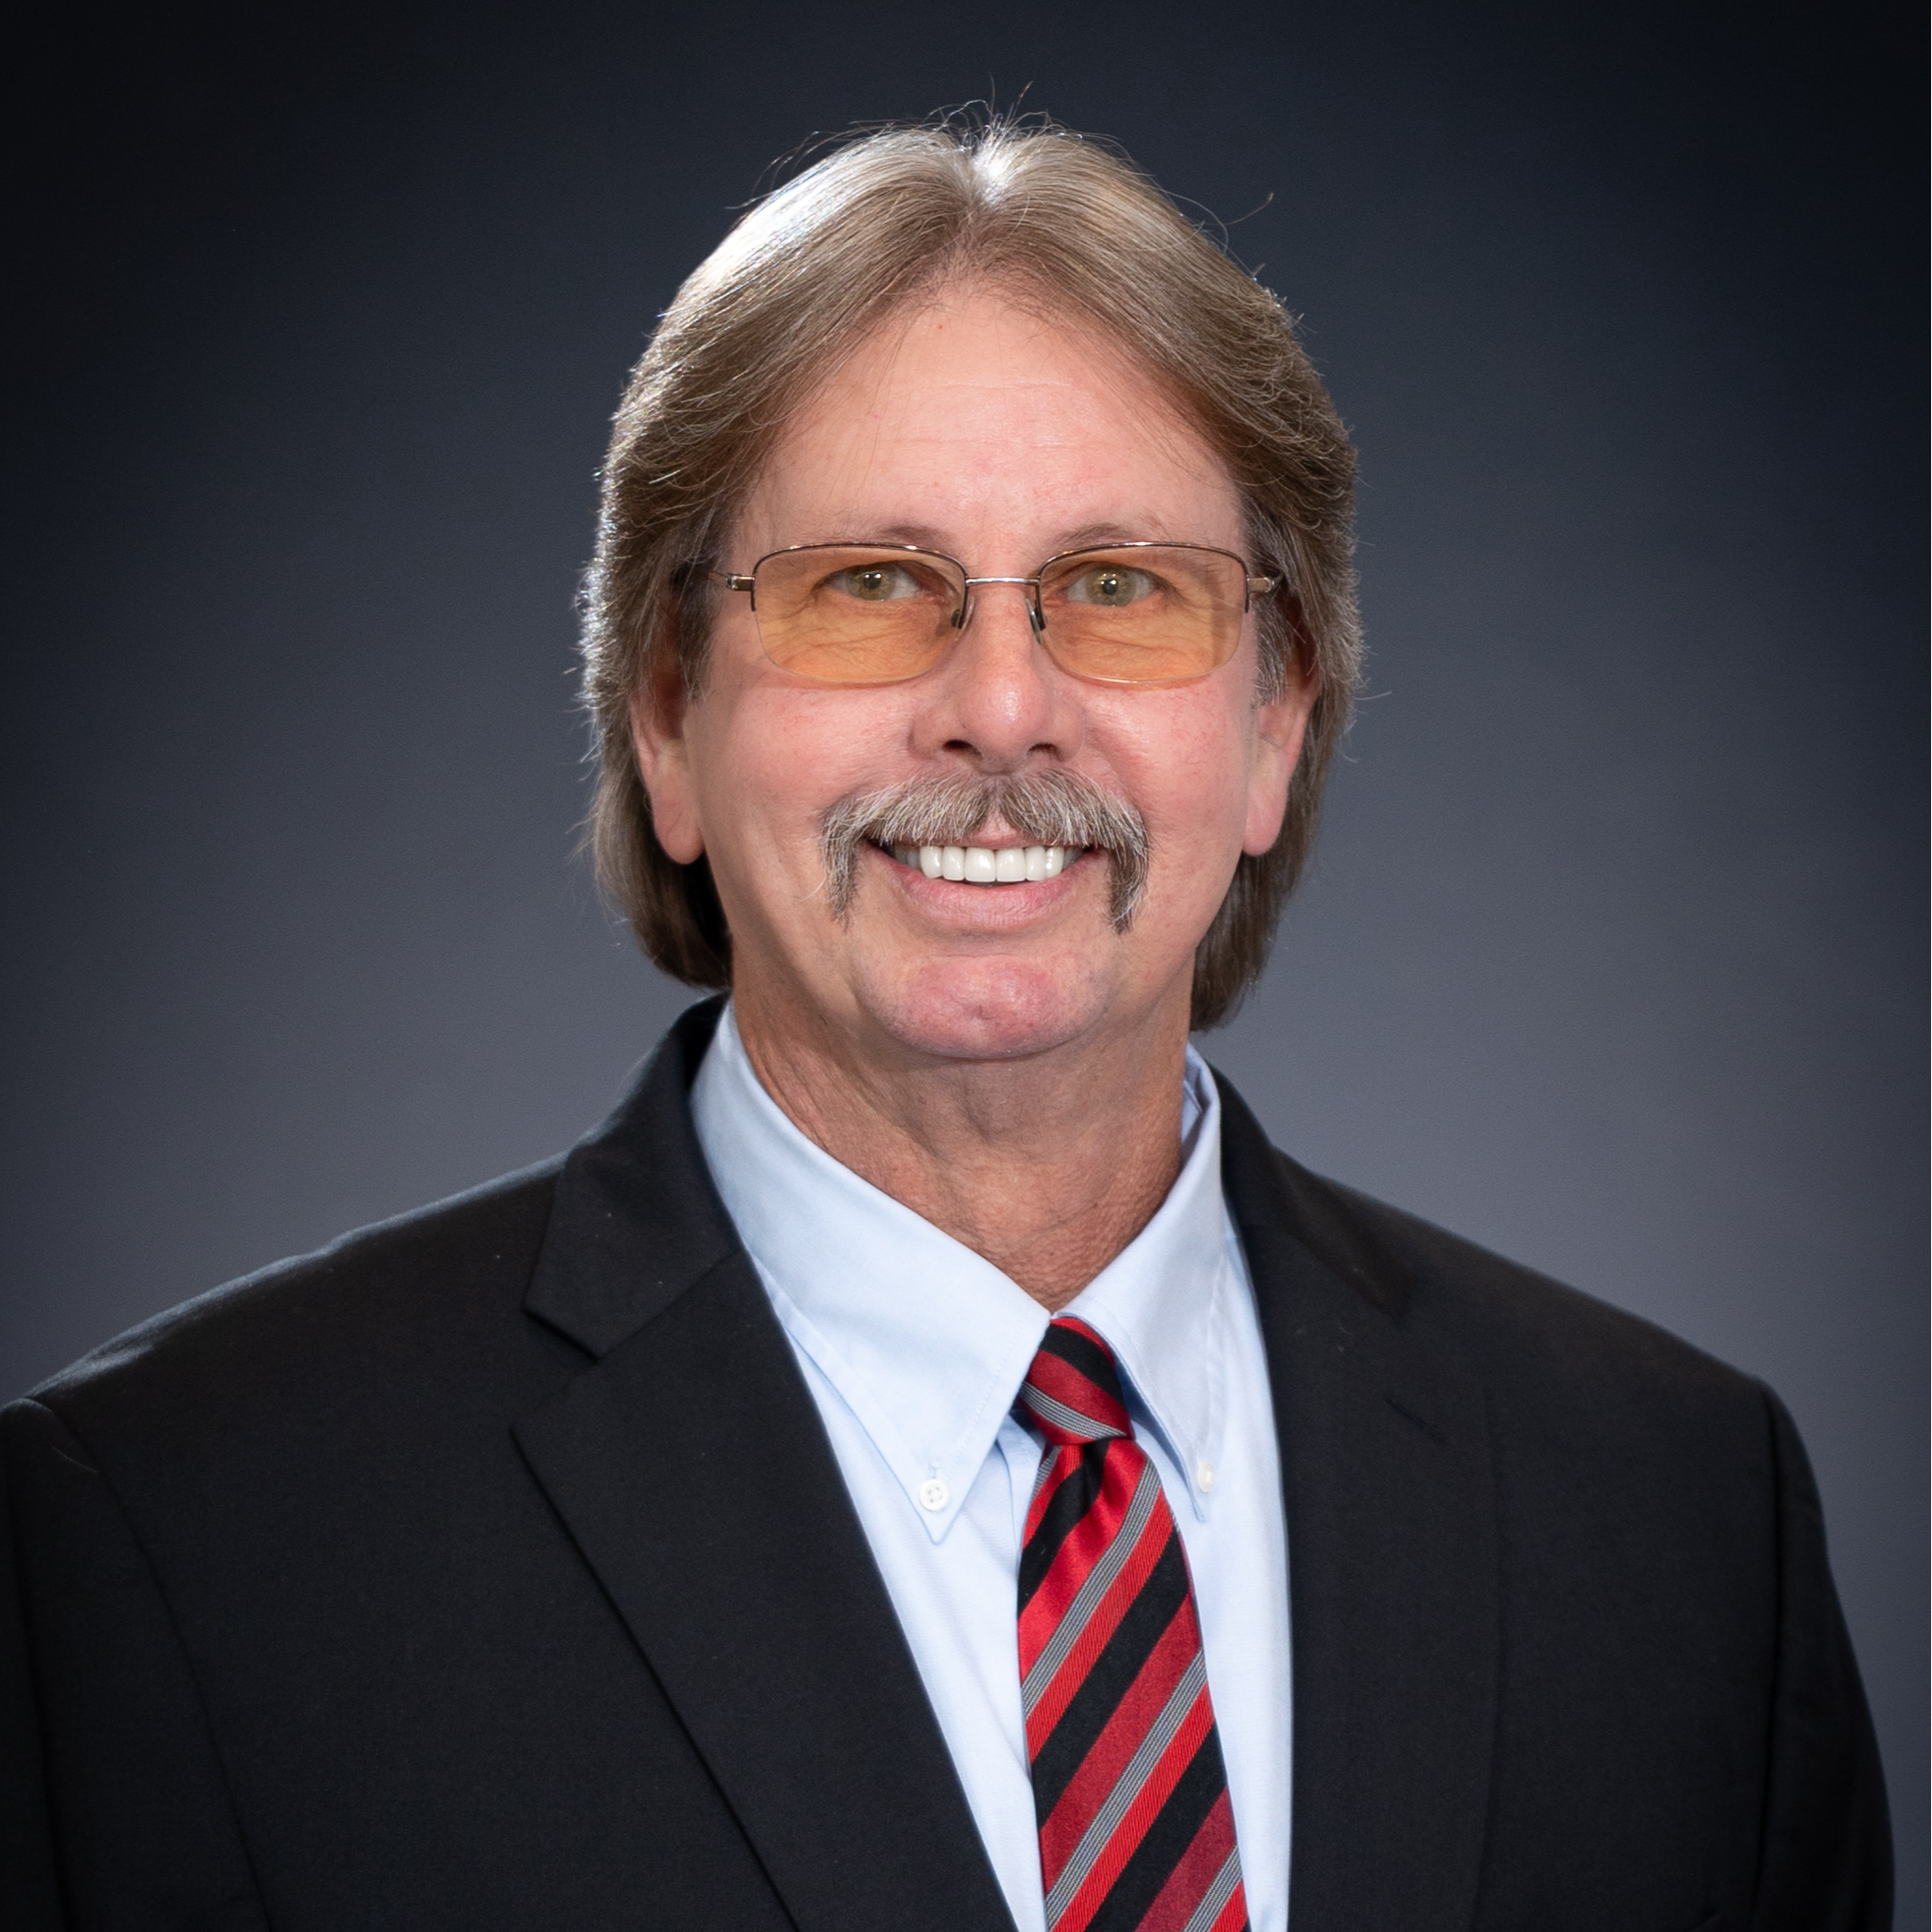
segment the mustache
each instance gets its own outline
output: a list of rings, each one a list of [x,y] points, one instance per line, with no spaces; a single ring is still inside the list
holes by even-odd
[[[1116,932],[1128,929],[1144,894],[1151,852],[1145,821],[1134,806],[1076,772],[1055,769],[1003,776],[959,774],[909,779],[879,791],[851,794],[829,806],[822,819],[821,844],[829,904],[841,923],[848,916],[857,887],[857,855],[862,845],[966,845],[988,821],[1000,818],[1028,843],[1100,850],[1111,859],[1110,918]]]

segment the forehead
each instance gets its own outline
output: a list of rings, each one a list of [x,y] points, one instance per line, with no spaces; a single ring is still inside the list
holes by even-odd
[[[1039,545],[1127,535],[1239,546],[1241,502],[1225,466],[1151,374],[1115,342],[1091,327],[1023,303],[998,289],[976,288],[948,293],[894,316],[831,373],[788,425],[745,508],[745,535],[765,547],[866,535],[946,545]]]

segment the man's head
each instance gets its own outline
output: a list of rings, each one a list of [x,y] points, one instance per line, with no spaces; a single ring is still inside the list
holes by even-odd
[[[586,597],[587,679],[604,755],[594,835],[602,877],[660,966],[703,986],[778,975],[816,1012],[867,1010],[895,1037],[960,1053],[1028,1052],[1126,1007],[1178,998],[1199,1026],[1222,1018],[1253,978],[1312,837],[1325,767],[1345,718],[1359,652],[1349,558],[1352,452],[1281,309],[1123,161],[1055,129],[891,131],[848,144],[757,207],[680,290],[625,396],[606,472],[603,522]],[[798,546],[903,543],[935,555],[835,586],[885,603],[923,594],[941,616],[928,657],[856,667],[802,657],[789,619],[849,557]],[[1131,584],[1180,586],[1216,616],[1160,682],[1096,653],[1097,606],[1132,599]],[[891,853],[972,843],[1087,852],[1058,879],[980,888],[925,878]],[[1049,559],[1104,546],[1099,576],[1078,556],[1047,583],[962,581],[1031,579]]]

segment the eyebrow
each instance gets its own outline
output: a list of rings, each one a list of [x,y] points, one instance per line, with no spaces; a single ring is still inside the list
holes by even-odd
[[[1120,523],[1105,522],[1089,524],[1063,532],[1056,546],[1059,551],[1076,550],[1100,545],[1144,541],[1175,541],[1156,524],[1151,530],[1142,530]]]
[[[879,537],[921,548],[943,553],[943,540],[940,532],[932,527],[902,523],[889,523],[879,527],[871,533]]]
[[[1062,531],[1045,555],[1055,555],[1088,548],[1141,541],[1184,542],[1189,540],[1175,537],[1158,526],[1144,528],[1114,521],[1091,523]],[[902,544],[950,555],[944,536],[933,527],[911,523],[891,522],[826,540],[835,542],[878,541]]]

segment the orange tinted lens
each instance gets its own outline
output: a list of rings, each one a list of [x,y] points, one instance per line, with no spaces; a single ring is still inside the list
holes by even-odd
[[[845,684],[887,683],[917,676],[936,662],[953,635],[953,619],[964,598],[964,579],[947,560],[920,553],[843,546],[816,546],[766,557],[754,570],[754,609],[765,652],[781,669],[819,681]]]
[[[1246,602],[1246,569],[1240,560],[1225,553],[1182,546],[1147,546],[1088,552],[1056,560],[1041,581],[1041,604],[1046,621],[1044,642],[1056,661],[1076,675],[1111,683],[1173,683],[1205,676],[1229,660],[1238,645]]]

